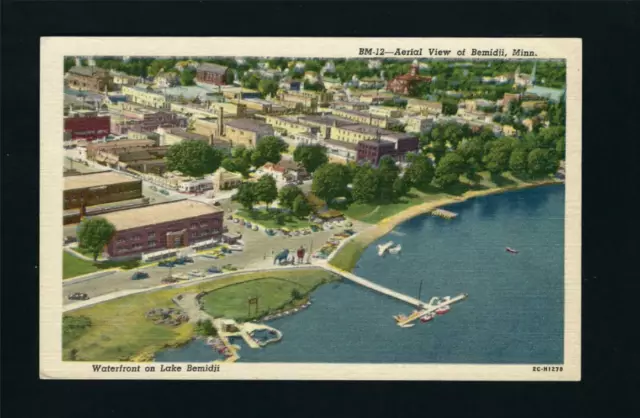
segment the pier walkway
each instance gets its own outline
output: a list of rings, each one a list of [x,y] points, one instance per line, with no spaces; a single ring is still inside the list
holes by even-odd
[[[351,273],[333,266],[325,262],[316,264],[326,270],[330,271],[356,283],[373,290],[386,295],[402,301],[414,306],[421,308],[429,305],[427,303],[377,284]]]

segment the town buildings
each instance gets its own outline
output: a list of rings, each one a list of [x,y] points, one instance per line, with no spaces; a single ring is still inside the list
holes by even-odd
[[[270,136],[274,135],[274,129],[266,123],[253,119],[233,119],[225,122],[224,127],[224,138],[231,142],[232,146],[244,146],[248,148],[254,148],[261,139],[266,136]]]
[[[168,109],[170,106],[166,96],[161,92],[144,85],[138,85],[134,86],[122,86],[122,93],[127,96],[127,101],[130,102],[153,108],[164,109]]]
[[[106,137],[110,132],[111,119],[109,115],[100,115],[97,111],[83,110],[69,113],[64,119],[64,132],[73,140],[83,139],[90,141],[99,138]]]
[[[64,204],[63,209],[65,210],[97,205],[134,199],[142,197],[142,181],[125,175],[109,171],[64,177],[64,185],[63,194]]]
[[[438,115],[442,114],[443,110],[443,105],[441,102],[424,100],[411,98],[407,100],[407,111],[413,113],[417,113],[423,115],[433,114],[434,115]]]
[[[378,127],[385,129],[389,128],[395,125],[399,125],[399,121],[386,117],[376,116],[370,113],[358,111],[342,109],[336,109],[332,111],[333,115],[348,119],[356,123],[372,125]]]
[[[129,258],[138,257],[145,253],[150,253],[168,249],[176,249],[190,246],[199,242],[214,239],[220,239],[223,229],[223,211],[219,208],[195,201],[184,200],[107,213],[101,216],[114,225],[116,232],[106,248],[107,255],[111,258]]]
[[[169,147],[165,146],[154,146],[137,149],[114,149],[98,151],[93,159],[95,161],[106,166],[120,170],[139,173],[161,175],[166,172],[166,162],[165,157],[168,151]]]
[[[221,65],[208,63],[204,63],[199,65],[196,71],[196,80],[201,83],[217,85],[224,85],[229,84],[228,80],[229,80],[230,69],[227,67]]]
[[[406,95],[410,94],[417,85],[421,83],[430,82],[432,78],[427,76],[419,76],[419,66],[415,61],[411,67],[409,73],[397,76],[387,83],[386,90],[398,94]]]
[[[213,174],[212,180],[213,184],[213,189],[214,193],[224,190],[228,190],[236,188],[243,182],[243,176],[238,173],[230,172],[221,167]]]
[[[66,81],[69,87],[73,89],[103,93],[105,89],[110,90],[113,86],[113,78],[107,70],[96,67],[75,66],[70,68],[66,75]]]
[[[417,152],[419,149],[419,139],[415,136],[410,134],[392,133],[386,133],[373,140],[366,140],[358,142],[356,147],[357,157],[357,161],[369,161],[372,165],[377,165],[382,157],[387,156],[391,156],[395,161],[402,162],[404,161],[407,153],[412,152]]]

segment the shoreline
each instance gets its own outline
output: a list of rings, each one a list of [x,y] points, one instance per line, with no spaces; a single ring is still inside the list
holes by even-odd
[[[537,187],[564,184],[564,181],[555,179],[548,179],[535,182],[490,189],[464,192],[461,196],[453,196],[434,201],[427,202],[410,207],[396,214],[382,220],[376,224],[354,235],[341,244],[326,261],[335,267],[351,272],[364,251],[376,240],[389,233],[399,225],[413,218],[424,214],[436,209],[445,207],[452,204],[464,202],[471,199]],[[347,258],[346,262],[339,258],[340,255]],[[336,257],[339,261],[334,264]]]

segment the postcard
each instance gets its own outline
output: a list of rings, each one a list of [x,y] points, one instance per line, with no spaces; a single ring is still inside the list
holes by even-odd
[[[538,38],[49,38],[41,39],[41,98],[40,377],[44,379],[378,380],[578,381],[581,375],[581,39]]]

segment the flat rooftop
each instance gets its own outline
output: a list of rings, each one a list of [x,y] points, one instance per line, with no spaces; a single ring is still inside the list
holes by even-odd
[[[110,171],[102,172],[89,174],[65,177],[64,180],[64,190],[70,190],[95,187],[111,185],[123,183],[127,183],[135,181],[140,181],[128,176]]]
[[[153,205],[132,209],[108,213],[101,216],[113,224],[118,231],[170,222],[216,213],[223,212],[223,210],[218,208],[201,202],[188,200],[183,200],[174,202]]]

